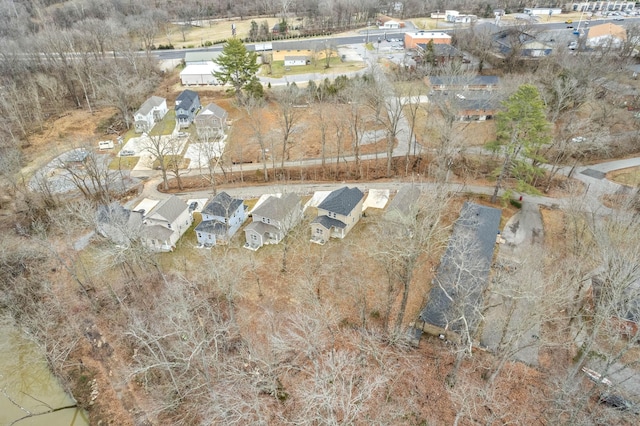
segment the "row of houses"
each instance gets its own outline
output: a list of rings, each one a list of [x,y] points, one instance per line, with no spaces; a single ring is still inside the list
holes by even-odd
[[[280,243],[292,229],[299,224],[303,216],[303,208],[300,196],[294,193],[267,196],[249,212],[243,200],[232,197],[225,192],[220,192],[201,209],[202,220],[194,229],[198,243],[202,248],[228,244],[250,215],[252,222],[244,228],[245,242],[244,247],[254,251],[266,245]],[[145,199],[132,209],[127,209],[116,203],[99,207],[97,215],[97,228],[100,234],[123,246],[129,246],[137,241],[151,250],[163,252],[172,251],[181,237],[193,223],[194,208],[174,195],[162,201]],[[311,243],[324,244],[332,238],[344,239],[362,217],[365,194],[358,188],[343,187],[327,194],[317,207],[317,217],[310,223]],[[400,190],[386,212],[395,217],[417,211],[406,206],[416,206],[420,193],[417,188],[408,186]]]
[[[222,134],[227,131],[228,116],[228,112],[213,102],[203,108],[198,94],[191,90],[185,90],[177,96],[174,107],[176,114],[176,120],[179,127],[184,128],[188,127],[195,122],[197,132],[199,137],[203,139],[206,138],[210,139],[218,135]],[[158,96],[150,96],[133,115],[134,121],[134,128],[137,133],[147,132],[151,130],[155,124],[162,120],[168,111],[166,99]]]

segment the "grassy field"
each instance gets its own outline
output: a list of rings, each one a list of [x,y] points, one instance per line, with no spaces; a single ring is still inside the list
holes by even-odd
[[[135,166],[139,160],[139,157],[121,157],[115,156],[111,161],[108,167],[112,170],[132,170]]]
[[[284,67],[284,61],[277,61],[272,63],[271,68],[271,74],[268,74],[268,66],[263,66],[262,75],[275,78],[280,78],[286,75],[307,74],[311,73],[324,74],[333,74],[343,72],[355,71],[364,67],[363,63],[357,62],[342,62],[338,57],[332,57],[330,60],[330,68],[325,68],[326,62],[325,60],[320,60],[305,66],[298,66]]]
[[[174,108],[169,110],[161,121],[155,124],[155,125],[150,132],[150,136],[171,135],[176,126],[176,117]]]
[[[612,172],[607,175],[607,178],[615,182],[626,185],[634,187],[640,187],[640,167],[633,167],[630,168],[619,170]]]

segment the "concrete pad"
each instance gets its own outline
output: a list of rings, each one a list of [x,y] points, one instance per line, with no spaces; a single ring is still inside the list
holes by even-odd
[[[132,210],[135,211],[144,210],[146,214],[147,213],[151,211],[159,202],[159,200],[145,198],[136,205]]]
[[[201,212],[204,207],[207,203],[208,202],[208,198],[198,198],[196,199],[187,199],[186,201],[187,205],[189,205],[193,202],[197,202],[198,203],[196,208],[193,212]]]
[[[315,191],[314,194],[310,200],[304,205],[303,210],[304,212],[309,207],[316,207],[333,191]]]
[[[374,208],[383,209],[387,204],[389,200],[390,193],[390,189],[369,189],[368,195],[363,204],[363,212],[368,208]]]
[[[208,167],[208,160],[221,157],[224,151],[226,143],[223,141],[218,142],[210,142],[192,143],[188,146],[184,157],[190,160],[188,167],[190,169],[202,169]]]

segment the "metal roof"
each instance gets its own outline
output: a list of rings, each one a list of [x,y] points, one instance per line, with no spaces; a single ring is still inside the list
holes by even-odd
[[[163,104],[167,100],[161,97],[155,96],[151,96],[141,105],[139,109],[135,114],[147,115],[150,112],[155,108]]]

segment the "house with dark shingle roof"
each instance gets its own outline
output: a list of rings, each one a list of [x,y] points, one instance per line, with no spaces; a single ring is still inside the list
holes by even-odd
[[[176,119],[181,128],[189,126],[194,120],[197,113],[201,106],[199,96],[197,93],[191,90],[184,90],[177,98],[175,103]]]
[[[98,206],[96,216],[96,228],[99,234],[121,247],[129,247],[133,241],[139,237],[142,228],[143,216],[141,212],[133,211],[125,208],[116,202],[110,204]]]
[[[246,219],[246,207],[241,199],[234,199],[225,192],[220,192],[202,209],[202,222],[196,226],[195,230],[197,238],[199,244],[205,246],[211,246],[228,243]]]
[[[311,222],[311,241],[320,244],[326,243],[331,237],[336,238],[344,238],[359,220],[362,214],[362,208],[364,200],[364,193],[357,188],[344,187],[331,192],[318,206],[318,216]]]
[[[152,250],[157,251],[172,251],[180,237],[188,230],[192,223],[192,217],[189,213],[187,204],[176,196],[172,196],[157,203],[149,212],[144,215],[141,236],[143,244]]]
[[[142,104],[138,111],[135,112],[133,116],[134,122],[135,132],[140,133],[150,131],[156,123],[162,119],[168,111],[166,99],[158,96],[152,96]]]
[[[501,216],[501,210],[468,202],[465,202],[454,228],[432,284],[427,303],[419,317],[420,329],[434,335],[454,333],[453,335],[461,336],[466,340],[471,339],[481,319],[482,295],[489,282],[489,277]]]
[[[289,193],[281,197],[271,196],[267,198],[264,202],[252,210],[252,223],[245,228],[245,234],[246,242],[244,247],[252,250],[256,250],[266,244],[278,244],[294,226],[298,224],[302,217],[302,209],[301,200],[299,196],[293,193]]]

